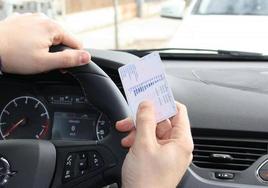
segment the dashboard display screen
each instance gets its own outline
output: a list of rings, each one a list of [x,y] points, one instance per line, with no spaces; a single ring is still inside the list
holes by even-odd
[[[96,121],[96,117],[94,114],[89,116],[88,114],[80,113],[59,112],[55,112],[54,115],[53,127],[52,132],[52,139],[65,140],[85,140],[92,139],[94,136],[94,126]]]

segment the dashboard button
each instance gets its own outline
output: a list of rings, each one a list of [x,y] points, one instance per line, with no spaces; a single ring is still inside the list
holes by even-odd
[[[82,159],[87,159],[87,152],[82,152],[79,154],[79,158]]]
[[[63,175],[63,181],[66,182],[74,178],[74,164],[76,156],[76,154],[70,153],[72,154],[68,154],[65,161]]]
[[[235,177],[234,173],[224,172],[215,172],[215,177],[218,179],[227,180],[234,179],[234,175]]]
[[[79,169],[82,170],[87,169],[87,160],[85,159],[80,159],[79,162]]]
[[[69,153],[66,157],[66,159],[64,163],[63,180],[63,182],[67,182],[75,178],[77,178],[84,175],[89,173],[95,170],[102,168],[104,165],[103,159],[102,158],[100,154],[96,151],[85,151],[81,152]]]
[[[89,162],[91,166],[90,170],[91,168],[91,170],[95,170],[102,167],[104,164],[101,156],[98,152],[94,151],[93,151],[89,153]]]
[[[80,176],[82,176],[86,174],[86,170],[80,170]]]
[[[74,177],[74,173],[72,169],[71,168],[67,168],[64,170],[63,177],[63,178],[65,182],[72,179]]]
[[[264,181],[268,181],[268,169],[262,169],[264,170],[259,170],[259,174],[260,178]]]
[[[266,162],[262,164],[258,171],[258,174],[260,178],[264,181],[268,181],[268,161],[266,161]]]
[[[66,158],[65,165],[65,167],[72,167],[75,159],[75,154],[68,154]]]

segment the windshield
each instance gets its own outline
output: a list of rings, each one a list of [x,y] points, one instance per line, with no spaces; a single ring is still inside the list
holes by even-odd
[[[193,12],[194,14],[219,15],[268,15],[268,1],[266,0],[199,0]]]
[[[220,50],[229,50],[264,53],[267,53],[268,35],[268,0],[0,0],[0,20],[11,15],[15,12],[23,13],[30,12],[36,12],[43,13],[52,18],[83,42],[85,48],[100,49],[135,49],[139,50],[148,49],[171,48],[203,49]],[[201,53],[197,51],[194,53]]]

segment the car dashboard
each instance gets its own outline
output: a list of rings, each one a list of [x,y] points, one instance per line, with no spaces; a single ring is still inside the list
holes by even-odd
[[[231,187],[250,188],[268,186],[268,79],[268,67],[266,62],[250,61],[204,60],[190,60],[182,58],[175,59],[163,59],[169,83],[173,91],[174,98],[187,105],[194,143],[193,161],[184,177],[178,186],[190,188]],[[49,73],[32,76],[5,75],[0,80],[1,95],[0,106],[1,113],[0,124],[4,139],[21,138],[68,140],[100,140],[109,134],[109,130],[112,125],[107,116],[97,109],[87,101],[79,84],[71,75],[56,71]],[[101,67],[111,78],[124,95],[117,69],[128,62],[136,61],[138,57],[129,53],[112,51],[90,50],[93,61]],[[27,121],[33,126],[24,127]],[[34,123],[39,127],[33,127]]]

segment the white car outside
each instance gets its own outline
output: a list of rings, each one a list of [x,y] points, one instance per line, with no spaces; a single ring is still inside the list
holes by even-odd
[[[190,48],[209,49],[234,50],[239,51],[260,52],[268,54],[268,0],[235,0],[237,1],[229,0],[194,0],[188,10],[177,33],[175,35],[171,40],[167,47]],[[239,12],[239,6],[251,6],[253,2],[255,6],[245,11],[245,7],[240,9],[244,11]],[[228,8],[221,6],[225,3],[230,6],[230,13]],[[218,2],[218,7],[216,2]]]
[[[171,1],[170,1],[164,4],[162,8],[161,9],[160,15],[163,17],[177,18],[182,19],[184,14],[185,5],[185,1],[183,0],[173,0]]]

